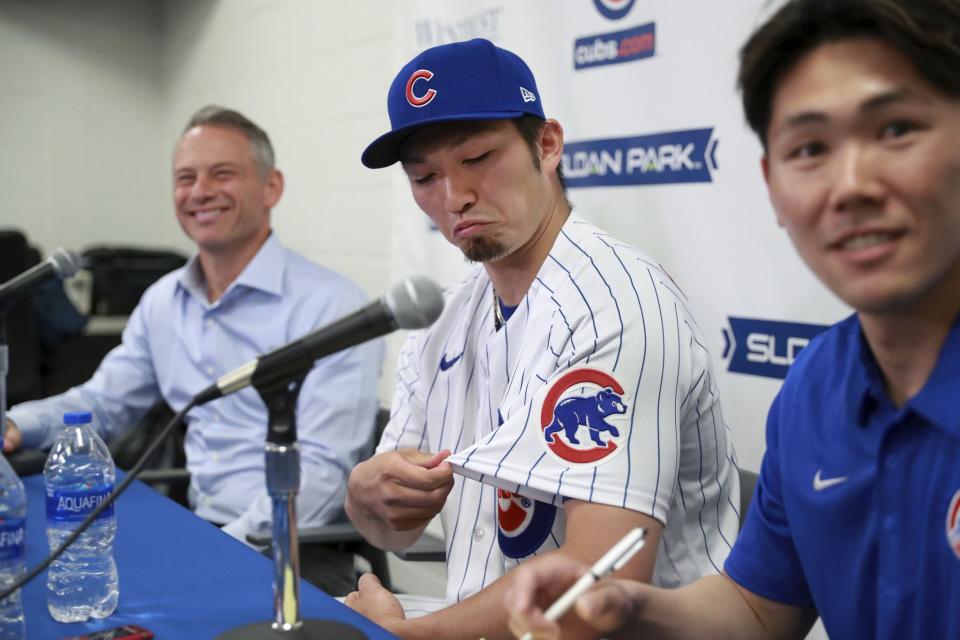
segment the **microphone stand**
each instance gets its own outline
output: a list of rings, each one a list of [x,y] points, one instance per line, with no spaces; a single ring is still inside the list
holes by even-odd
[[[272,501],[272,552],[274,563],[274,619],[270,622],[256,623],[235,629],[219,636],[219,640],[255,640],[265,638],[304,639],[341,638],[345,640],[366,640],[367,636],[356,627],[331,620],[300,619],[300,576],[296,500],[300,487],[300,455],[296,431],[296,408],[300,389],[312,362],[307,370],[300,373],[291,382],[289,378],[279,381],[258,381],[255,374],[252,383],[268,408],[268,430],[265,448],[266,486]]]
[[[8,307],[0,303],[0,441],[5,441],[7,428],[6,414],[7,408],[7,378],[9,370],[9,348],[7,342],[7,315]]]

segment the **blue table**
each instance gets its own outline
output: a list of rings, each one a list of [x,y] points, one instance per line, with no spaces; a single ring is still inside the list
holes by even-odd
[[[24,587],[23,598],[28,639],[51,640],[132,623],[141,625],[153,631],[158,640],[210,638],[239,626],[272,619],[272,561],[137,480],[119,499],[117,505],[118,528],[114,548],[119,573],[120,595],[118,607],[113,615],[102,621],[67,624],[57,623],[49,615],[46,605],[46,571]],[[373,640],[394,638],[387,632],[310,584],[301,580],[301,617],[338,620],[358,627]],[[28,569],[39,563],[49,552],[45,531],[44,490],[41,475],[23,478],[27,493],[26,556]]]

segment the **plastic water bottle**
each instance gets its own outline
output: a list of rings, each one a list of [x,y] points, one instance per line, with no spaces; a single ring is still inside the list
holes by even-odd
[[[90,426],[91,414],[84,411],[64,414],[65,427],[55,441],[44,468],[46,491],[47,535],[51,552],[114,490],[115,466],[106,445]],[[114,505],[110,505],[48,569],[47,592],[48,609],[52,617],[59,622],[76,622],[109,616],[116,609],[119,593],[118,574],[112,551],[116,528]]]
[[[5,589],[24,573],[24,530],[26,511],[26,500],[24,486],[4,456],[0,455],[0,588]],[[0,640],[22,640],[25,636],[25,623],[21,600],[21,590],[18,590],[0,602]]]

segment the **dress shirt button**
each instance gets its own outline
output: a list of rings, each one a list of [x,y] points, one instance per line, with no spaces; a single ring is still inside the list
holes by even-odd
[[[214,463],[219,463],[220,459],[220,457],[218,453],[215,452],[211,454],[211,458]]]
[[[888,515],[883,518],[883,526],[885,530],[890,531],[895,528],[896,522],[896,518],[892,515]]]
[[[213,375],[214,373],[214,369],[212,366],[208,366],[206,369],[206,370],[209,375]]]
[[[898,465],[898,461],[896,455],[889,455],[886,459],[885,466],[888,471],[892,471],[896,469]]]
[[[473,537],[475,542],[480,542],[483,538],[485,534],[483,529],[479,528],[476,528],[473,533]]]
[[[205,323],[207,327],[211,327],[214,326],[215,323],[213,319],[211,318],[207,318],[205,322]]]

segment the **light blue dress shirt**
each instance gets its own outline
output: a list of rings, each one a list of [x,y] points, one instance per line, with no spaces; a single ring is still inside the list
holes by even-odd
[[[108,354],[90,381],[53,398],[19,404],[8,412],[22,432],[26,448],[48,448],[62,427],[62,416],[66,411],[92,410],[95,428],[108,439],[131,427],[161,398],[177,411],[220,376],[262,354],[310,332],[359,308],[367,301],[361,290],[342,276],[318,266],[285,247],[271,234],[252,261],[216,302],[209,303],[205,281],[196,256],[181,269],[166,275],[146,291],[123,333],[122,344]],[[341,519],[349,471],[368,452],[377,406],[377,389],[383,354],[382,341],[376,341],[321,359],[307,377],[299,396],[297,425],[302,469],[297,519],[302,527]],[[191,477],[190,500],[198,516],[227,525],[223,529],[237,538],[270,528],[271,504],[265,488],[264,451],[267,423],[267,409],[257,392],[251,387],[191,410],[186,417],[185,453]]]

